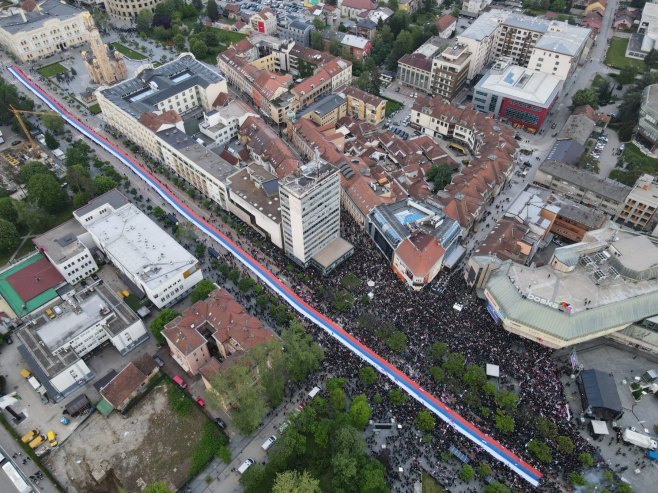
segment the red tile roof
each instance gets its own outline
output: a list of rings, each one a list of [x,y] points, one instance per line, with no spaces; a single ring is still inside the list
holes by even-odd
[[[364,103],[372,105],[376,108],[380,105],[385,103],[384,99],[369,93],[353,86],[347,86],[343,91],[344,94],[353,98],[364,102]]]
[[[370,0],[343,0],[342,6],[351,8],[355,9],[359,9],[372,10],[376,8],[376,5]]]
[[[179,122],[183,122],[181,116],[174,110],[168,110],[158,115],[158,114],[151,112],[146,112],[141,115],[138,121],[154,132],[160,130],[162,126],[171,125],[175,125]]]
[[[398,60],[398,64],[402,64],[406,65],[428,72],[430,72],[432,68],[432,60],[428,58],[424,55],[420,53],[407,53]]]
[[[247,144],[251,153],[259,156],[264,162],[268,163],[275,172],[278,178],[283,178],[299,168],[301,162],[281,138],[276,134],[272,128],[259,118],[250,116],[244,122],[239,131],[239,135],[247,139]]]
[[[435,23],[440,32],[442,32],[449,28],[452,24],[456,22],[456,18],[450,15],[442,15]]]
[[[442,261],[445,251],[438,241],[435,237],[422,231],[419,231],[414,233],[399,244],[395,252],[396,256],[401,259],[414,276],[422,278],[426,277],[437,263]]]
[[[146,381],[148,374],[141,371],[133,362],[127,364],[105,387],[100,390],[100,394],[115,408],[121,408],[126,400]]]

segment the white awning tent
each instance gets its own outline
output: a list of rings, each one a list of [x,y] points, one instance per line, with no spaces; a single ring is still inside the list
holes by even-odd
[[[454,309],[459,312],[461,312],[463,308],[463,304],[457,303],[456,302],[453,306],[453,310]]]
[[[499,378],[500,374],[499,366],[498,365],[488,364],[487,362],[486,367],[486,375],[490,377]]]
[[[606,421],[594,420],[591,421],[592,428],[594,433],[598,435],[607,435],[610,433],[609,432]]]

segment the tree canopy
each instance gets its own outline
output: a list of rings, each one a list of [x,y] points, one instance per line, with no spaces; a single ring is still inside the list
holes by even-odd
[[[283,329],[281,336],[286,353],[285,361],[289,379],[294,382],[299,382],[305,380],[308,375],[319,367],[320,363],[324,357],[324,352],[322,348],[315,343],[310,335],[306,332],[304,327],[298,319],[292,320],[287,328]]]
[[[207,299],[210,293],[218,288],[212,281],[207,279],[203,279],[203,280],[199,282],[191,292],[190,297],[192,303],[196,303],[198,301]]]
[[[166,324],[175,319],[179,314],[178,312],[170,308],[163,308],[160,312],[153,320],[150,325],[150,329],[156,340],[161,345],[165,343],[165,340],[161,333],[164,328]]]

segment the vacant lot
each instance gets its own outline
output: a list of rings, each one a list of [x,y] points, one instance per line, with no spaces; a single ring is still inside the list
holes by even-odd
[[[97,413],[92,416],[48,458],[47,462],[53,473],[70,493],[118,493],[121,488],[129,492],[139,492],[148,484],[158,481],[164,481],[175,490],[188,479],[193,456],[202,434],[203,425],[208,420],[195,405],[182,417],[171,410],[167,396],[173,387],[169,384],[162,383],[157,386],[125,416],[115,412],[106,419]]]
[[[613,37],[611,40],[609,49],[608,49],[604,63],[608,66],[622,70],[632,66],[636,68],[640,72],[644,72],[646,69],[644,62],[640,60],[631,59],[626,57],[625,54],[629,39],[627,38],[623,38]]]

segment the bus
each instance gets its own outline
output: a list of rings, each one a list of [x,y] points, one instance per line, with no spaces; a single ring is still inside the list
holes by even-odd
[[[467,154],[465,149],[460,145],[455,143],[450,143],[448,147],[457,151],[462,155],[466,155]]]
[[[34,490],[27,484],[23,478],[18,472],[11,462],[6,462],[2,467],[5,473],[13,484],[16,489],[19,493],[30,493]]]

